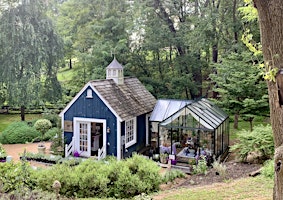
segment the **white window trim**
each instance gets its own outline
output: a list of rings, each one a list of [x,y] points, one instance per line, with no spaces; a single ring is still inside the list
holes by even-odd
[[[137,121],[136,118],[136,117],[129,120],[125,121],[125,148],[127,148],[135,144],[136,144],[137,140],[137,123],[136,125]],[[126,142],[127,136],[127,130],[126,123],[131,120],[132,120],[133,120],[133,132],[134,130],[133,135],[133,140],[129,142]]]

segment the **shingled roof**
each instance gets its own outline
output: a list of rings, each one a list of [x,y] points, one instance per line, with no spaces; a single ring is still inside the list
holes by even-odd
[[[156,103],[156,99],[144,86],[137,78],[124,78],[124,84],[118,86],[112,79],[104,80],[97,80],[89,82],[97,91],[103,98],[111,108],[115,111],[120,118],[124,121],[143,114],[148,113],[152,111]]]

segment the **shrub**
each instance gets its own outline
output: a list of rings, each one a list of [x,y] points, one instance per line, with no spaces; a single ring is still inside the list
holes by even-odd
[[[261,171],[261,174],[266,177],[269,178],[274,179],[274,160],[269,160],[265,162]]]
[[[45,113],[43,114],[43,118],[49,120],[51,122],[52,126],[52,127],[56,127],[59,128],[60,126],[60,119],[57,114]]]
[[[49,169],[39,170],[35,171],[32,175],[33,184],[45,191],[52,191],[52,185],[55,179],[61,183],[60,193],[65,196],[82,198],[91,197],[99,197],[104,198],[108,197],[117,198],[129,198],[144,193],[148,194],[159,189],[159,185],[161,182],[161,177],[159,173],[160,169],[153,161],[143,158],[142,156],[134,155],[133,157],[126,160],[118,161],[116,159],[108,157],[106,161],[95,161],[91,159],[88,159],[76,166],[70,166],[66,164],[56,164]]]
[[[171,171],[167,171],[163,177],[162,180],[163,183],[171,182],[175,180],[177,178],[183,178],[185,177],[185,173],[180,170],[169,170]]]
[[[6,151],[1,143],[0,144],[0,158],[3,158],[7,156]]]
[[[54,129],[54,133],[51,134],[53,135],[54,134],[56,133],[56,136],[51,138],[52,143],[51,144],[50,149],[53,153],[54,154],[63,156],[64,154],[64,142],[62,137],[61,136],[61,130],[57,128],[54,128],[50,129],[50,131],[52,130],[53,133],[53,129]],[[48,131],[46,135],[50,134],[49,133],[49,131]]]
[[[202,174],[206,175],[207,173],[207,168],[208,170],[206,158],[203,156],[201,156],[196,165],[193,165],[193,174]]]
[[[4,144],[8,144],[23,143],[30,142],[37,137],[40,136],[40,133],[34,129],[34,128],[27,125],[27,123],[23,122],[15,122],[11,124],[0,134],[0,143]]]
[[[214,161],[212,164],[213,169],[215,169],[216,173],[218,173],[221,177],[226,178],[227,168],[225,165],[220,162],[220,157],[219,159]]]
[[[59,137],[61,137],[61,133],[62,133],[60,129],[55,127],[54,127],[50,129],[44,134],[43,140],[46,141],[52,140],[56,135]]]
[[[52,126],[51,122],[49,120],[45,119],[40,119],[36,121],[34,125],[34,128],[40,132],[42,137],[43,140],[45,134]]]
[[[8,162],[4,162],[6,163],[0,163],[0,172],[1,176],[0,177],[0,181],[2,185],[0,193],[3,192],[9,192],[22,189],[24,187],[31,187],[30,180],[31,182],[30,176],[32,172],[32,170],[28,163],[24,162],[18,163]]]
[[[256,126],[252,132],[244,130],[239,133],[239,143],[237,143],[231,147],[232,152],[233,151],[237,150],[239,154],[239,156],[242,161],[246,161],[247,157],[250,153],[254,153],[258,155],[258,159],[262,160],[266,160],[271,158],[273,156],[274,152],[274,146],[272,130],[271,126],[269,125],[265,126],[261,125],[260,126]]]
[[[135,175],[136,174],[141,182],[141,191],[138,191],[138,195],[139,194],[143,192],[148,194],[149,193],[155,191],[157,191],[161,182],[160,167],[158,167],[154,161],[146,159],[145,157],[136,154],[126,160],[125,159],[125,163],[130,170],[131,174]]]

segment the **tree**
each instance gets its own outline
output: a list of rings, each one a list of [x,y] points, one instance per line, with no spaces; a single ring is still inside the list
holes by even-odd
[[[194,99],[207,94],[206,90],[208,74],[210,74],[213,69],[209,67],[212,62],[216,63],[219,62],[218,56],[226,55],[237,50],[238,46],[237,42],[241,34],[241,22],[237,7],[242,3],[238,0],[231,1],[213,0],[208,0],[204,1],[196,0],[182,0],[170,1],[148,0],[146,1],[135,1],[135,6],[134,25],[133,32],[137,32],[138,38],[133,49],[133,54],[135,54],[131,60],[131,71],[143,81],[151,90],[156,96],[161,97]]]
[[[0,83],[2,87],[6,88],[7,92],[7,99],[6,99],[11,106],[21,106],[21,116],[24,121],[24,108],[28,106],[34,106],[39,105],[48,92],[48,100],[55,102],[61,98],[60,92],[61,88],[58,83],[56,75],[60,60],[63,54],[61,40],[54,29],[52,21],[45,15],[46,1],[40,0],[21,0],[16,6],[10,5],[3,12],[1,16],[0,33],[0,58],[1,68]],[[42,84],[46,79],[49,84],[47,91],[46,91]],[[53,91],[58,91],[57,93],[53,93]]]
[[[225,58],[223,58],[221,63],[215,65],[216,71],[217,69],[217,74],[211,74],[210,77],[214,83],[218,86],[214,88],[214,91],[218,93],[218,100],[217,102],[231,114],[234,115],[234,128],[237,129],[238,127],[238,119],[240,115],[246,120],[250,122],[250,128],[252,131],[252,123],[255,116],[262,116],[267,114],[269,107],[268,108],[267,90],[265,82],[260,73],[260,69],[256,66],[253,66],[252,58],[253,58],[252,54],[248,51],[240,53],[232,53]]]
[[[269,95],[270,115],[273,133],[274,137],[275,149],[275,158],[274,156],[275,164],[275,171],[274,188],[273,199],[278,200],[283,200],[283,133],[283,106],[283,78],[282,74],[283,68],[283,37],[282,39],[283,31],[283,14],[283,0],[253,0],[254,4],[258,11],[260,31],[261,31],[261,41],[264,60],[266,69],[266,73],[272,74],[267,82]]]

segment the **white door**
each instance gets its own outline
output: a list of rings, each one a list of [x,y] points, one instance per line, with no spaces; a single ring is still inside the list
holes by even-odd
[[[91,123],[93,122],[97,123],[101,123],[102,125],[103,142],[103,146],[101,149],[106,152],[106,121],[105,119],[85,118],[74,117],[73,121],[74,123],[75,131],[74,135],[75,139],[75,151],[78,151],[82,157],[90,157],[91,155]]]
[[[78,122],[78,132],[79,136],[78,139],[79,139],[77,143],[77,149],[80,155],[80,156],[89,157],[90,157],[91,153],[91,126],[90,122]]]

